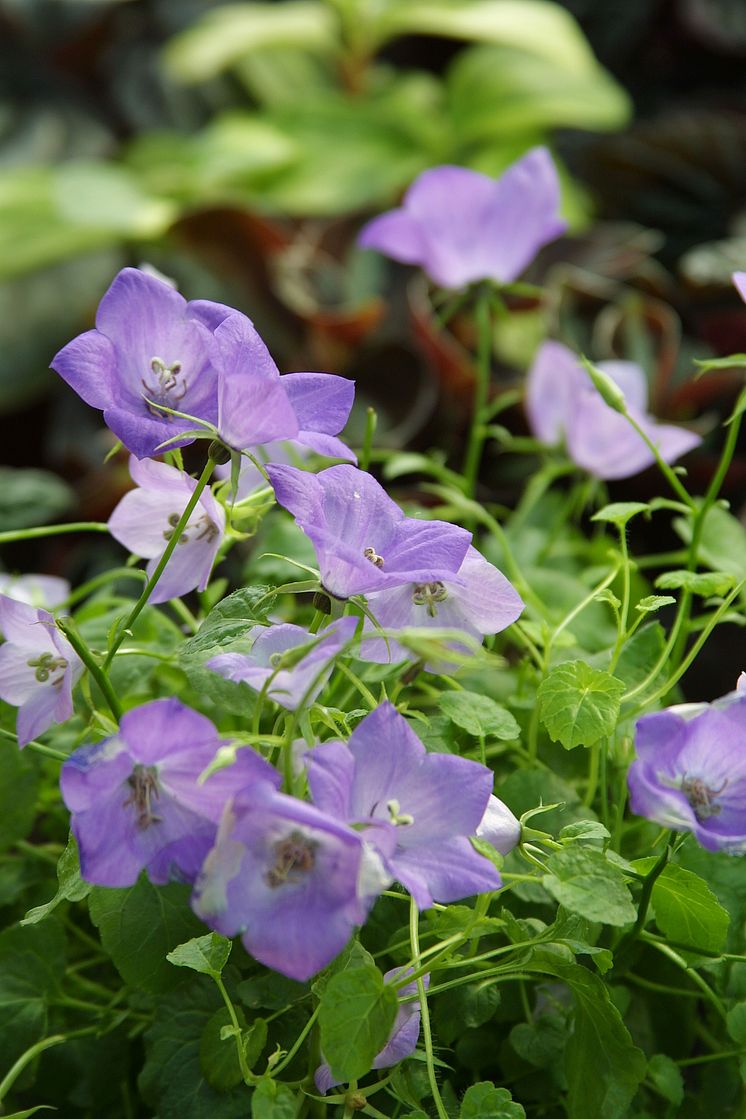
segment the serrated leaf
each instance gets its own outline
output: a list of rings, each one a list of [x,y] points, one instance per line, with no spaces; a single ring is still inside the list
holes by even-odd
[[[81,900],[88,896],[92,888],[91,884],[81,878],[77,843],[74,836],[70,832],[66,847],[58,861],[57,868],[58,888],[53,898],[45,904],[29,910],[21,921],[20,925],[29,925],[37,923],[45,918],[63,901],[76,901]]]
[[[649,1060],[647,1073],[649,1079],[660,1095],[671,1103],[677,1106],[682,1103],[684,1096],[684,1084],[681,1070],[671,1058],[663,1054],[655,1054]]]
[[[251,1098],[251,1119],[296,1119],[298,1112],[298,1100],[290,1088],[285,1085],[267,1077],[259,1081],[255,1088]]]
[[[341,972],[332,977],[322,995],[319,1014],[322,1050],[336,1079],[343,1081],[356,1080],[370,1070],[374,1059],[388,1041],[399,1006],[397,995],[392,987],[385,984],[381,973],[376,967],[364,966]]]
[[[204,936],[198,937],[179,945],[166,955],[166,959],[175,966],[188,968],[216,979],[220,976],[230,955],[232,947],[232,942],[218,933],[213,932]]]
[[[561,663],[543,680],[538,690],[539,709],[540,717],[552,739],[560,742],[568,750],[580,745],[590,746],[614,731],[618,720],[621,698],[625,690],[625,683],[610,674],[593,668],[583,661]]]
[[[656,580],[655,585],[662,589],[685,589],[695,594],[705,597],[725,595],[734,585],[737,577],[726,572],[705,572],[699,573],[683,570],[662,573]]]
[[[581,820],[574,823],[564,826],[559,833],[559,840],[577,840],[598,839],[602,840],[610,838],[610,834],[608,830],[600,821],[588,820]]]
[[[463,690],[443,693],[439,699],[439,706],[446,716],[458,726],[475,736],[492,736],[502,740],[512,740],[520,737],[520,728],[512,713],[488,697],[477,693]]]
[[[459,1113],[459,1119],[525,1119],[525,1109],[518,1103],[513,1101],[510,1091],[504,1088],[499,1088],[489,1082],[480,1082],[469,1087],[464,1095]]]
[[[681,943],[710,952],[720,952],[724,947],[730,921],[728,911],[723,908],[705,880],[695,873],[675,864],[669,863],[657,879],[653,887],[652,898],[656,923],[663,934]],[[634,868],[644,874],[648,873],[657,860],[653,857],[634,862]]]
[[[620,927],[634,921],[636,917],[636,909],[621,871],[607,860],[604,854],[596,848],[575,845],[552,854],[547,862],[550,872],[542,877],[542,886],[567,909],[592,921]]]
[[[662,596],[650,595],[639,600],[635,607],[636,610],[642,613],[651,613],[656,612],[666,606],[675,604],[676,598],[669,596]]]

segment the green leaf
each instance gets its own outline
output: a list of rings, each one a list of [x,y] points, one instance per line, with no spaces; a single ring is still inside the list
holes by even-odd
[[[737,518],[717,504],[708,510],[703,522],[699,552],[699,559],[705,565],[717,571],[725,572],[732,575],[738,580],[746,578],[746,528]],[[692,525],[690,519],[676,518],[673,523],[675,529],[686,545],[691,542]]]
[[[296,1097],[289,1087],[270,1078],[263,1078],[256,1086],[252,1095],[251,1104],[251,1113],[252,1119],[296,1119],[298,1112],[298,1102]]]
[[[479,1028],[492,1018],[501,1000],[500,990],[495,981],[490,979],[451,989],[438,996],[436,1003],[436,1010],[438,1026],[438,1036],[448,1046],[458,1039],[464,1028]]]
[[[48,1031],[48,1012],[52,1001],[57,994],[65,968],[63,931],[57,920],[51,920],[42,926],[25,928],[13,927],[0,933],[0,1042],[2,1046],[2,1064],[6,1070],[27,1049],[41,1040]]]
[[[235,1036],[222,1037],[222,1032],[226,1026],[233,1029],[229,1011],[226,1006],[220,1006],[206,1022],[201,1035],[199,1049],[199,1058],[200,1068],[208,1084],[217,1091],[224,1092],[242,1083],[243,1078],[237,1051]],[[235,1009],[239,1027],[244,1028],[247,1022],[240,1007]]]
[[[623,528],[633,517],[649,510],[650,506],[644,503],[636,502],[616,502],[605,506],[592,515],[591,521],[612,523]]]
[[[623,681],[627,688],[634,687],[645,679],[659,659],[665,644],[665,633],[659,622],[653,622],[642,625],[624,644],[614,671],[615,676]]]
[[[604,840],[610,838],[610,834],[608,830],[600,821],[590,820],[581,820],[574,823],[564,826],[559,833],[559,840],[578,840],[582,841],[592,839]]]
[[[676,589],[683,588],[703,597],[719,596],[724,595],[732,588],[736,581],[736,576],[726,572],[716,572],[696,573],[685,570],[677,570],[661,574],[655,581],[655,586],[664,589]]]
[[[39,785],[39,771],[30,753],[23,754],[16,745],[3,739],[0,743],[0,851],[4,850],[18,840],[26,837],[32,829],[36,815],[36,808]]]
[[[308,994],[308,986],[273,972],[250,977],[238,984],[237,993],[243,1004],[252,1009],[259,1008],[273,1010],[282,1009]]]
[[[178,946],[166,955],[167,960],[175,966],[189,968],[200,973],[208,975],[215,979],[220,977],[232,950],[232,941],[219,934],[214,932],[192,939]]]
[[[14,1112],[11,1114],[4,1116],[4,1119],[29,1119],[38,1112],[42,1110],[57,1110],[50,1105],[38,1105],[36,1106],[22,1111]]]
[[[525,1110],[519,1103],[513,1102],[510,1091],[504,1088],[498,1088],[490,1082],[480,1082],[470,1086],[464,1095],[459,1113],[459,1119],[525,1119]]]
[[[439,707],[455,724],[475,736],[493,736],[502,740],[513,740],[520,737],[520,728],[512,713],[488,697],[477,693],[463,690],[444,692],[439,699]]]
[[[332,977],[322,995],[319,1016],[322,1049],[335,1077],[341,1081],[356,1080],[370,1070],[374,1059],[388,1041],[399,1006],[397,995],[392,987],[385,984],[381,973],[376,967],[364,966],[341,972]]]
[[[603,853],[596,848],[574,845],[551,855],[547,863],[551,873],[542,877],[542,884],[549,893],[567,909],[590,920],[618,927],[634,921],[636,917],[636,910],[621,871],[609,862]]]
[[[553,1013],[543,1013],[531,1023],[520,1022],[510,1030],[510,1043],[522,1059],[539,1068],[547,1068],[554,1064],[563,1053],[568,1036],[567,1023],[562,1017]]]
[[[652,899],[656,923],[663,934],[673,940],[710,952],[718,952],[724,949],[730,920],[727,910],[723,908],[705,880],[693,872],[670,862],[660,875],[653,886]],[[632,866],[642,874],[648,873],[657,860],[652,857],[636,861]]]
[[[614,676],[591,667],[583,661],[561,663],[543,680],[538,690],[539,710],[540,716],[553,741],[559,741],[568,750],[580,745],[590,746],[614,731],[619,715],[621,697],[626,689],[624,683]]]
[[[58,860],[57,869],[58,888],[53,898],[45,904],[29,910],[21,921],[21,925],[35,924],[47,917],[62,901],[78,901],[87,897],[93,887],[81,878],[77,843],[71,831],[64,851]]]
[[[99,930],[103,946],[126,982],[154,993],[159,993],[174,987],[181,978],[166,960],[167,953],[192,936],[200,934],[204,927],[189,909],[189,888],[174,884],[162,887],[153,886],[144,875],[135,885],[126,889],[93,888],[89,898],[91,920]]]
[[[70,487],[56,475],[42,470],[0,467],[0,531],[10,531],[43,524],[53,523],[61,518],[74,504],[74,494]]]
[[[655,1054],[649,1059],[647,1072],[648,1078],[662,1097],[678,1107],[683,1102],[684,1094],[684,1085],[682,1073],[674,1061],[669,1057],[663,1054]]]
[[[746,1001],[741,1001],[735,1005],[728,1011],[726,1019],[726,1024],[729,1035],[737,1044],[746,1046]]]
[[[675,604],[676,600],[673,596],[661,596],[651,595],[640,599],[634,608],[642,613],[651,613],[656,612],[666,606]]]

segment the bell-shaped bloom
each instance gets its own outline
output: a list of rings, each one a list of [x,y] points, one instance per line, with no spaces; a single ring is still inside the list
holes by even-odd
[[[322,810],[361,829],[363,835],[378,847],[387,868],[410,892],[421,910],[437,901],[447,903],[502,886],[499,874],[492,864],[475,850],[470,841],[483,821],[491,793],[493,778],[491,771],[479,763],[453,755],[429,753],[393,705],[385,702],[361,721],[347,743],[327,742],[307,753],[308,780],[314,803]]]
[[[373,1060],[372,1069],[383,1069],[397,1064],[411,1055],[416,1049],[420,1028],[420,1004],[415,1000],[400,1003],[396,1018],[389,1038],[386,1044]],[[319,1093],[323,1095],[342,1082],[334,1078],[329,1065],[324,1059],[314,1075],[314,1082]],[[388,983],[397,980],[405,974],[411,974],[412,969],[392,968],[384,974],[384,981]],[[398,989],[397,993],[400,1000],[417,995],[417,985],[414,981]],[[426,974],[422,977],[425,988],[429,986],[430,974]]]
[[[460,567],[454,576],[433,582],[416,583],[368,594],[368,604],[379,625],[388,632],[413,627],[432,627],[460,630],[479,641],[484,636],[502,631],[519,617],[524,607],[523,601],[507,578],[471,545]],[[385,663],[395,663],[408,655],[394,640],[370,636],[360,646],[363,659]],[[467,646],[451,641],[448,646],[462,652],[470,652]],[[376,633],[373,623],[366,618],[365,633]]]
[[[138,488],[126,493],[112,513],[108,523],[112,536],[134,554],[148,559],[147,572],[149,578],[158,563],[196,487],[196,481],[186,473],[164,463],[153,460],[139,461],[134,456],[130,460],[130,473]],[[195,509],[150,598],[150,603],[159,603],[185,594],[194,589],[205,590],[225,532],[225,513],[207,487],[202,493]]]
[[[68,581],[60,577],[33,574],[25,575],[13,575],[0,573],[0,594],[35,607],[41,607],[51,610],[63,603],[70,595],[71,587]]]
[[[485,840],[496,850],[503,855],[509,854],[519,842],[521,837],[521,824],[507,805],[494,795],[490,795],[485,813],[475,833],[477,838]]]
[[[19,708],[16,726],[19,746],[23,747],[55,723],[63,723],[73,715],[72,687],[83,671],[83,665],[70,644],[57,627],[51,613],[0,594],[0,630],[6,641],[0,648],[0,699]]]
[[[399,262],[419,265],[436,285],[453,290],[487,278],[502,284],[516,280],[544,245],[562,235],[567,225],[559,216],[560,188],[556,169],[548,150],[537,146],[512,165],[497,180],[473,170],[447,165],[425,170],[408,189],[401,208],[385,213],[364,226],[358,241],[361,247],[375,249]]]
[[[432,582],[455,574],[464,560],[472,535],[456,526],[437,520],[419,520],[406,516],[372,476],[349,465],[332,466],[315,475],[289,466],[270,466],[268,472],[278,502],[293,514],[299,526],[313,543],[318,557],[322,585],[334,597],[345,598],[403,584]]]
[[[172,698],[155,700],[123,715],[118,735],[77,749],[62,766],[61,794],[72,815],[71,827],[80,847],[81,874],[85,880],[102,886],[123,887],[134,884],[144,867],[153,883],[164,884],[172,879],[193,882],[214,841],[225,804],[239,790],[258,781],[271,787],[280,785],[279,775],[266,761],[247,747],[237,750],[234,763],[217,770],[201,782],[200,777],[215,758],[219,749],[227,745],[209,719]]]
[[[355,617],[344,617],[332,623],[316,636],[299,626],[291,624],[281,624],[268,627],[254,626],[244,635],[253,642],[250,654],[234,653],[219,654],[207,662],[207,667],[230,680],[246,683],[258,692],[266,686],[265,695],[285,708],[295,710],[303,700],[310,704],[316,698],[331,673],[335,657],[341,649],[354,635],[358,622]],[[289,667],[283,667],[283,658],[291,662]],[[299,659],[289,653],[297,649]],[[305,646],[308,651],[304,654],[300,651]]]
[[[306,803],[275,791],[268,783],[248,787],[227,807],[215,846],[206,859],[191,902],[196,913],[213,928],[229,937],[240,934],[247,951],[268,967],[303,982],[325,967],[345,946],[356,926],[363,923],[375,898],[390,883],[380,859],[357,832]]]
[[[635,748],[636,758],[629,770],[630,805],[633,812],[672,829],[691,831],[699,843],[708,850],[739,854],[746,853],[746,692],[740,686],[736,691],[711,704],[683,705],[642,717],[637,723]]]
[[[549,341],[542,345],[529,372],[526,385],[526,410],[532,431],[541,442],[553,445],[564,440],[570,458],[580,467],[600,479],[609,480],[630,477],[653,464],[655,457],[645,442],[624,416],[605,403],[575,354],[561,343]],[[607,374],[623,392],[629,413],[656,447],[665,461],[672,462],[698,445],[702,440],[695,433],[673,425],[658,423],[647,411],[647,382],[643,370],[633,363],[624,361],[599,362],[597,367]]]

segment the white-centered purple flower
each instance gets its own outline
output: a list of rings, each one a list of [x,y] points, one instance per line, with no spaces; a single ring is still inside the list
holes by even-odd
[[[552,446],[564,440],[570,458],[579,466],[600,479],[609,480],[629,477],[652,465],[655,459],[651,450],[625,417],[605,403],[575,354],[560,342],[548,341],[541,346],[527,377],[525,403],[530,426],[538,439]],[[659,423],[647,411],[647,382],[643,370],[632,362],[608,361],[597,364],[621,389],[626,399],[628,411],[658,450],[665,461],[672,462],[701,443],[699,435],[680,427]]]
[[[708,850],[739,854],[746,853],[746,692],[739,686],[736,691],[711,704],[683,705],[642,717],[637,723],[636,758],[629,770],[630,805],[633,812],[672,829],[691,831],[699,843]]]
[[[71,590],[70,582],[60,577],[33,574],[23,575],[0,574],[0,594],[35,607],[40,607],[51,610],[63,603],[69,597]]]
[[[414,1000],[402,1003],[402,999],[417,995],[417,983],[413,981],[398,989],[397,993],[400,1003],[396,1018],[389,1038],[386,1044],[373,1060],[372,1069],[380,1069],[392,1067],[410,1056],[416,1049],[420,1028],[420,1004]],[[314,1075],[314,1082],[319,1093],[323,1095],[342,1082],[335,1079],[327,1062],[324,1059]],[[407,974],[411,974],[412,969],[393,968],[386,972],[383,978],[386,983],[395,981]],[[430,975],[426,974],[422,977],[425,988],[429,987]]]
[[[480,641],[485,635],[500,632],[516,620],[524,608],[524,603],[508,579],[471,545],[454,577],[408,585],[370,593],[368,597],[368,604],[379,625],[387,631],[416,627],[445,628],[459,630]],[[376,627],[366,618],[365,627],[366,638],[361,645],[361,655],[364,659],[384,663],[395,663],[409,655],[396,641],[373,636]],[[470,649],[456,641],[448,641],[447,646],[465,653]]]
[[[278,502],[292,513],[300,527],[313,543],[318,557],[322,585],[335,597],[342,598],[406,584],[433,582],[455,574],[464,560],[472,535],[456,526],[437,520],[418,520],[406,515],[372,476],[349,465],[332,466],[315,475],[289,466],[271,466],[267,468]]]
[[[229,937],[240,934],[247,950],[260,962],[294,979],[305,981],[326,966],[346,945],[355,927],[363,923],[374,900],[390,881],[377,854],[356,831],[309,804],[280,793],[266,783],[244,790],[226,810],[215,846],[207,858],[196,885],[192,903],[196,913],[213,928]]]
[[[390,703],[384,703],[360,722],[347,742],[326,742],[306,754],[309,784],[314,802],[322,811],[356,826],[379,849],[389,872],[408,889],[421,910],[437,901],[447,903],[502,886],[496,868],[474,849],[470,841],[483,821],[491,793],[493,774],[479,763],[452,755],[429,753],[405,720]]]
[[[309,704],[316,698],[331,673],[335,657],[343,646],[353,638],[359,619],[345,616],[332,623],[316,636],[299,626],[287,623],[269,627],[253,626],[245,635],[253,644],[250,654],[234,653],[219,654],[207,662],[207,667],[228,679],[238,682],[243,681],[259,692],[266,685],[266,696],[286,708],[294,711],[305,698]],[[283,658],[295,661],[292,651],[307,647],[308,651],[288,667],[283,667]]]
[[[240,789],[258,782],[271,787],[280,785],[279,775],[264,759],[247,747],[238,750],[233,764],[216,770],[202,782],[200,778],[225,743],[210,720],[172,698],[156,700],[123,715],[118,735],[76,750],[63,765],[61,776],[62,797],[72,814],[71,826],[80,848],[81,874],[85,880],[102,886],[123,887],[134,884],[144,867],[153,883],[164,884],[172,879],[193,882],[214,840],[226,802]]]
[[[130,460],[130,473],[137,488],[125,494],[110,516],[108,523],[112,536],[134,554],[150,560],[146,568],[148,576],[153,573],[196,487],[196,481],[186,473],[164,463],[148,459],[140,461],[133,456]],[[194,589],[205,590],[225,532],[225,513],[207,487],[202,493],[195,509],[150,598],[151,603],[159,603],[185,594]]]
[[[57,627],[51,613],[0,594],[0,630],[6,642],[0,647],[0,699],[19,708],[16,726],[19,746],[23,747],[55,723],[63,723],[73,715],[72,687],[83,671],[83,665],[70,644]]]
[[[374,249],[398,261],[418,265],[441,287],[455,289],[485,279],[508,284],[520,275],[542,247],[565,232],[566,224],[559,216],[560,188],[556,169],[548,150],[537,146],[512,165],[497,180],[473,170],[447,165],[425,170],[408,189],[401,208],[385,213],[364,226],[358,241],[361,247]]]

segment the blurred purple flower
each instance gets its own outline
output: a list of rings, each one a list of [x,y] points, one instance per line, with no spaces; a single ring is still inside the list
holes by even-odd
[[[509,167],[498,179],[457,166],[441,166],[424,171],[407,190],[402,207],[377,217],[363,228],[358,241],[361,247],[374,249],[402,263],[419,264],[437,286],[454,289],[488,278],[502,284],[516,280],[542,247],[562,234],[567,225],[559,216],[560,190],[556,169],[548,150],[538,146]]]
[[[220,654],[208,661],[206,666],[230,680],[245,682],[258,691],[270,680],[266,693],[268,697],[287,709],[295,710],[306,695],[309,703],[318,695],[331,672],[335,657],[339,651],[354,635],[358,622],[355,617],[344,617],[332,623],[316,636],[301,627],[291,624],[274,625],[270,627],[254,626],[246,634],[247,639],[255,639],[250,654],[234,653]],[[298,662],[287,668],[279,667],[283,655],[307,645],[308,651]]]
[[[406,516],[371,475],[348,465],[332,466],[315,475],[289,466],[270,466],[268,471],[278,502],[291,512],[316,549],[323,587],[332,595],[341,598],[409,583],[429,583],[453,575],[463,563],[472,534],[456,526],[438,520],[422,521]]]
[[[411,1055],[416,1048],[420,1029],[420,1004],[415,1001],[401,1002],[389,1039],[384,1047],[373,1060],[372,1069],[383,1069],[397,1064]],[[342,1082],[334,1078],[329,1065],[323,1060],[314,1075],[314,1082],[319,1093],[323,1095]],[[384,982],[394,981],[406,974],[411,974],[412,969],[392,968],[384,974]],[[397,994],[400,999],[417,995],[417,985],[414,981],[398,989]],[[426,974],[422,977],[425,988],[429,987],[430,975]]]
[[[19,747],[23,747],[55,723],[63,723],[73,715],[72,688],[84,669],[73,648],[57,627],[51,613],[0,594],[0,630],[6,641],[0,648],[0,699],[19,708],[16,727]]]
[[[746,272],[735,272],[732,277],[734,285],[735,285],[740,296],[746,303]]]
[[[163,884],[171,880],[193,881],[213,843],[225,804],[237,791],[255,782],[276,786],[281,782],[278,773],[263,759],[246,746],[238,750],[233,764],[217,770],[201,783],[198,779],[215,757],[219,748],[226,745],[209,719],[172,698],[156,700],[123,715],[118,735],[76,750],[63,765],[61,777],[62,796],[72,815],[71,826],[79,845],[81,873],[85,880],[102,886],[123,887],[134,884],[144,867],[153,883]]]
[[[519,617],[524,607],[523,601],[505,576],[470,546],[460,567],[454,576],[433,582],[417,583],[368,594],[368,605],[381,627],[387,631],[415,627],[434,627],[460,630],[479,641],[484,636],[502,631]],[[360,654],[364,659],[384,663],[395,663],[409,654],[393,640],[370,636],[363,641]],[[447,646],[463,652],[470,652],[469,648],[451,640]],[[366,618],[365,634],[375,634],[373,623]]]
[[[60,577],[33,574],[25,575],[0,574],[0,595],[4,595],[16,601],[51,610],[58,606],[67,599],[71,591],[71,587],[68,581]]]
[[[329,741],[307,753],[308,778],[313,800],[320,809],[363,830],[361,834],[378,847],[390,873],[408,889],[421,910],[438,901],[447,903],[482,892],[500,889],[501,880],[494,866],[474,849],[468,837],[475,835],[487,810],[493,779],[491,771],[479,763],[452,755],[428,753],[405,719],[390,703],[383,703],[357,725],[347,744]]]
[[[139,461],[133,456],[130,460],[130,473],[138,488],[126,493],[112,513],[108,523],[112,536],[134,554],[148,559],[147,574],[152,575],[196,486],[196,481],[187,474],[164,463],[153,460]],[[150,599],[155,604],[180,596],[194,589],[205,590],[225,531],[225,512],[214,499],[210,490],[205,489]]]
[[[542,442],[553,445],[565,440],[570,458],[579,466],[598,478],[609,480],[630,477],[655,462],[653,454],[625,417],[605,403],[574,353],[561,343],[549,341],[542,345],[528,374],[526,386],[526,410],[533,433]],[[659,450],[665,461],[672,462],[701,443],[699,436],[683,428],[657,422],[647,411],[647,383],[643,370],[633,363],[624,361],[598,362],[598,367],[613,379],[625,396],[629,413]]]
[[[379,858],[357,832],[304,802],[277,792],[265,782],[244,790],[226,810],[214,848],[207,857],[192,899],[193,909],[208,925],[227,936],[241,934],[245,947],[257,960],[289,977],[303,981],[320,971],[343,949],[356,926],[363,923],[374,900],[389,882]]]
[[[636,758],[629,770],[630,805],[633,812],[672,829],[691,831],[699,843],[708,850],[739,854],[746,853],[746,693],[739,684],[737,690],[711,704],[683,705],[645,716],[637,722]]]
[[[519,842],[521,837],[521,824],[506,804],[494,795],[490,795],[484,815],[475,833],[477,838],[485,840],[502,855],[508,855]]]

